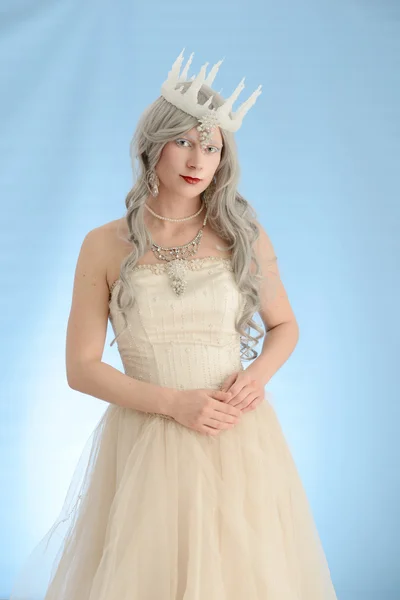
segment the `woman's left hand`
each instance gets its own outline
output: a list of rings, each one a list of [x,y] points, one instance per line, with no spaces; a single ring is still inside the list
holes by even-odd
[[[255,379],[252,379],[245,369],[244,371],[236,371],[226,378],[220,389],[223,391],[228,391],[232,393],[231,399],[226,402],[242,410],[243,413],[254,409],[264,401],[264,387],[262,383]]]

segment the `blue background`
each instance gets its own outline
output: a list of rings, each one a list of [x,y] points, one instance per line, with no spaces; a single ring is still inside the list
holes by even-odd
[[[264,91],[236,134],[242,175],[239,190],[254,206],[274,245],[284,283],[300,327],[300,341],[292,357],[267,385],[307,491],[340,600],[392,600],[400,598],[399,438],[399,220],[400,93],[399,76],[400,4],[393,0],[211,1],[192,4],[179,0],[170,2],[2,0],[0,11],[0,60],[2,75],[0,156],[1,242],[1,363],[2,367],[1,424],[0,598],[8,597],[13,579],[26,557],[57,517],[80,452],[107,404],[69,389],[65,373],[65,337],[75,265],[81,243],[88,230],[124,215],[124,199],[133,182],[128,147],[140,113],[156,98],[172,64],[183,47],[195,54],[189,75],[197,73],[203,63],[226,58],[213,85],[228,97],[244,75],[247,83],[239,103],[261,83]],[[116,346],[106,345],[103,360],[121,368]]]

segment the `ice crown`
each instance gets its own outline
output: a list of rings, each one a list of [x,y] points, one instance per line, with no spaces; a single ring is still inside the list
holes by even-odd
[[[194,55],[194,53],[191,54],[181,74],[180,72],[183,60],[184,48],[175,61],[170,71],[166,80],[161,87],[161,93],[164,98],[178,108],[191,115],[199,119],[205,115],[213,115],[219,126],[228,131],[235,132],[240,128],[243,118],[256,101],[261,92],[261,85],[255,90],[247,100],[240,105],[236,112],[232,112],[232,108],[233,104],[245,86],[244,84],[245,78],[243,78],[232,94],[219,108],[209,109],[213,99],[213,95],[202,105],[198,103],[198,93],[203,83],[211,86],[222,63],[223,59],[217,62],[206,77],[206,70],[209,63],[205,63],[201,68],[197,76],[192,76],[189,81],[193,81],[191,85],[185,92],[179,89],[184,81],[188,81],[187,75]]]

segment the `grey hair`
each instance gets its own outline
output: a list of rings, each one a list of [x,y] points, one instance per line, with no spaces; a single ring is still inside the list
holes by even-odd
[[[249,203],[237,190],[240,173],[235,139],[233,133],[221,129],[223,144],[220,163],[215,173],[217,187],[208,202],[208,221],[212,229],[228,244],[224,249],[231,250],[231,257],[234,276],[239,289],[244,297],[243,309],[235,324],[236,330],[241,334],[241,359],[251,360],[257,357],[258,353],[254,348],[265,332],[252,317],[260,308],[259,294],[260,268],[253,246],[260,234],[256,222],[256,213]],[[126,197],[126,220],[129,233],[126,239],[133,247],[132,252],[124,258],[120,268],[121,285],[117,297],[117,309],[123,314],[126,325],[125,311],[134,305],[134,291],[129,274],[139,259],[151,248],[152,240],[151,235],[144,223],[144,205],[150,191],[148,177],[150,172],[154,171],[165,143],[176,139],[199,124],[196,118],[182,111],[160,96],[144,112],[140,118],[130,146],[130,153],[134,172],[137,158],[136,181]],[[198,102],[203,104],[213,95],[211,109],[220,106],[225,99],[207,85],[203,84],[198,94]],[[189,81],[182,84],[185,89],[191,85]],[[250,268],[253,261],[255,268],[253,273]],[[256,335],[251,335],[250,329],[256,330]]]

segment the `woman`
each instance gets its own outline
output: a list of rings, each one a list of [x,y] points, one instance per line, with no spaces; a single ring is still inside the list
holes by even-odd
[[[45,598],[55,600],[336,600],[327,564],[302,484],[274,411],[264,392],[264,386],[290,355],[298,341],[298,326],[281,281],[272,244],[247,201],[237,191],[239,171],[233,134],[260,92],[260,88],[233,114],[231,105],[243,86],[243,81],[227,102],[210,87],[221,62],[205,77],[206,64],[195,79],[186,79],[192,56],[180,75],[183,51],[173,66],[159,98],[143,113],[132,143],[132,158],[138,158],[139,170],[135,184],[126,199],[126,216],[91,231],[84,239],[77,264],[67,338],[67,374],[70,387],[110,403],[90,441],[89,460],[81,458],[84,474],[77,471],[62,514],[40,545],[50,556],[49,542],[58,548]],[[112,324],[124,368],[124,374],[102,361],[108,317]],[[10,597],[28,600],[41,558],[24,578],[23,592]],[[253,348],[265,332],[252,317],[258,312],[268,333],[259,354]],[[241,361],[255,359],[245,370]]]

